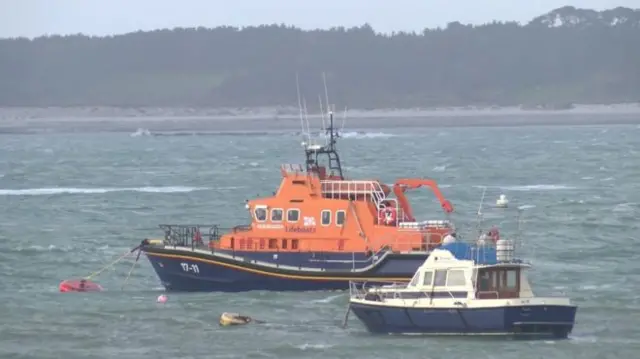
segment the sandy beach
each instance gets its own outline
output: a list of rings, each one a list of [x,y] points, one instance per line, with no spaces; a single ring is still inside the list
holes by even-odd
[[[139,129],[154,131],[221,131],[225,132],[282,131],[298,131],[302,128],[299,114],[293,109],[205,109],[182,108],[82,108],[0,108],[0,133],[27,133],[47,131],[58,132],[133,132]],[[426,127],[510,126],[545,125],[591,125],[640,124],[640,107],[636,104],[609,106],[578,106],[572,110],[552,111],[537,110],[527,111],[516,108],[471,109],[455,109],[359,110],[348,110],[345,122],[343,110],[335,114],[336,126],[351,130]],[[311,129],[320,129],[322,122],[320,114],[307,116]]]

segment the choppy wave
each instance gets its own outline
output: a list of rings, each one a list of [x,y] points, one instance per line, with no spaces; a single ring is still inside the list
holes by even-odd
[[[183,193],[210,189],[205,187],[165,186],[167,187],[143,187],[121,188],[75,188],[71,187],[67,188],[63,187],[53,188],[42,188],[20,189],[0,189],[0,195],[11,196],[9,195],[20,196],[55,195],[60,194],[101,194],[113,192],[135,192],[158,193]]]
[[[371,138],[384,138],[393,137],[396,135],[387,133],[379,132],[368,132],[358,131],[356,132],[345,132],[340,135],[344,138],[366,139]]]
[[[299,131],[218,131],[190,131],[186,130],[170,131],[150,131],[149,129],[139,128],[135,132],[130,133],[130,137],[173,137],[196,136],[289,136],[299,137],[304,134]],[[360,139],[385,138],[397,136],[393,134],[380,132],[354,131],[340,132],[339,136],[346,139]],[[325,134],[321,131],[309,133],[312,138],[323,138]]]
[[[559,184],[538,184],[536,185],[526,185],[504,186],[472,186],[475,188],[493,188],[511,191],[540,191],[563,190],[568,190],[577,189],[577,187]]]
[[[131,138],[132,137],[151,136],[151,132],[147,129],[142,128],[138,128],[136,132],[130,134]]]

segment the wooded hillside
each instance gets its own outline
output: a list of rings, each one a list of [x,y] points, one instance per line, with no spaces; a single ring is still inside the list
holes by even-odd
[[[336,104],[364,108],[467,105],[553,105],[573,103],[608,103],[640,100],[640,10],[620,8],[600,12],[565,7],[536,18],[524,25],[498,22],[479,26],[450,23],[445,29],[427,29],[420,33],[378,34],[367,24],[357,28],[306,31],[283,25],[260,26],[240,29],[231,27],[162,30],[107,37],[54,36],[32,39],[0,39],[0,106],[234,106],[238,107],[296,105],[295,74],[299,72],[301,87],[311,105],[317,104],[317,94],[322,92],[321,72],[326,72],[332,99]]]

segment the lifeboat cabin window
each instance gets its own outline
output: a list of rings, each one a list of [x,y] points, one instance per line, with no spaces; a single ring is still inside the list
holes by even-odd
[[[343,226],[345,219],[345,212],[344,210],[340,210],[336,212],[336,220],[335,222],[337,226]]]
[[[254,213],[256,221],[260,222],[264,222],[266,220],[267,216],[267,211],[266,207],[262,206],[258,207],[257,206],[254,210]]]
[[[329,210],[323,210],[321,213],[321,223],[323,226],[327,226],[331,224],[331,211]]]
[[[287,249],[287,239],[282,239],[282,247],[280,248],[284,249]]]
[[[519,298],[520,286],[520,269],[516,268],[487,268],[479,270],[477,288],[477,298],[482,299]]]
[[[299,210],[297,209],[289,209],[287,212],[287,221],[290,222],[297,222],[299,219]]]
[[[291,249],[293,250],[297,250],[299,247],[299,240],[297,239],[292,239],[291,242]]]
[[[269,239],[269,249],[276,249],[277,247],[277,239],[275,239],[271,238],[273,239]]]
[[[278,209],[272,209],[271,212],[271,221],[274,222],[281,222],[283,219],[283,209],[276,208]]]
[[[431,287],[432,286],[433,278],[433,272],[431,271],[426,271],[424,272],[423,285],[427,287]]]

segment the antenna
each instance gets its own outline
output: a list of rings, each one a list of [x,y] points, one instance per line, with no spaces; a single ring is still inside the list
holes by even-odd
[[[328,112],[332,112],[332,110],[329,103],[328,89],[327,85],[325,72],[322,73],[325,93],[326,107]]]
[[[325,145],[327,145],[327,138],[326,133],[325,118],[323,108],[322,100],[321,95],[318,96],[320,109],[321,115],[322,127],[322,131],[324,135],[325,139]]]
[[[329,127],[329,131],[331,131],[330,136],[330,145],[332,149],[335,142],[334,141],[334,135],[333,130],[334,132],[333,111],[331,106],[329,103],[328,88],[326,78],[326,74],[324,71],[322,74],[325,96],[325,101],[326,107],[329,117],[329,122],[330,120]],[[326,129],[325,131],[325,140],[326,138]]]
[[[340,132],[344,133],[344,129],[346,121],[347,115],[347,107],[346,105],[343,114],[343,118],[342,125],[340,131]]]
[[[296,73],[296,82],[297,98],[299,109],[299,115],[301,124],[301,128],[303,141],[305,140],[305,133],[307,136],[307,142],[310,141],[310,134],[306,133],[305,132],[304,122],[303,117],[303,111],[302,107],[300,90],[299,85],[299,76],[297,71]]]
[[[522,206],[518,206],[517,209],[517,213],[516,217],[517,225],[516,233],[514,236],[514,244],[520,245],[520,249],[525,249],[524,243],[525,243],[522,238],[522,226],[523,222],[524,210],[526,207]],[[529,256],[532,260],[533,259],[535,255],[535,253],[533,253]],[[532,248],[532,252],[536,249]]]
[[[302,102],[303,100],[303,104],[304,118],[306,122],[307,128],[308,139],[309,145],[311,142],[311,136],[307,109],[306,100],[303,96]]]
[[[477,215],[477,227],[478,235],[482,235],[482,228],[481,228],[483,216],[482,211],[483,204],[486,192],[487,187],[483,187],[483,191],[480,203],[478,208]]]

